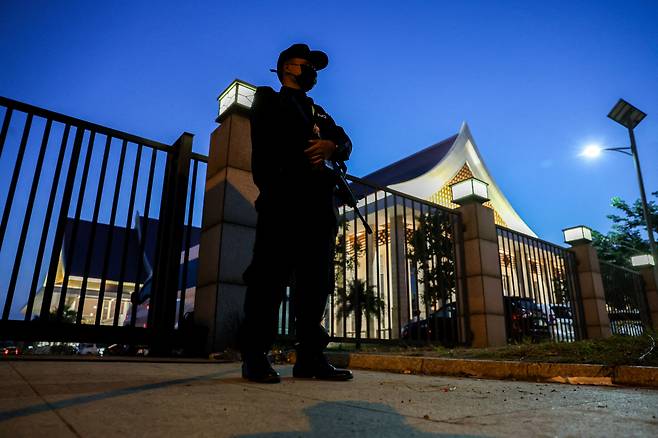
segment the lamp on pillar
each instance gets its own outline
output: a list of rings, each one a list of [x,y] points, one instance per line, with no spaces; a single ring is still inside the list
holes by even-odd
[[[452,202],[459,204],[458,211],[461,217],[463,255],[467,294],[458,294],[458,304],[464,311],[468,318],[470,328],[467,332],[469,343],[475,347],[492,347],[506,345],[506,331],[498,240],[493,209],[481,205],[488,200],[488,184],[476,178],[470,178],[451,185]]]
[[[653,257],[649,254],[643,254],[645,255],[640,255],[631,257],[631,265],[637,268],[642,268],[646,267],[655,266],[655,262]]]
[[[248,110],[252,105],[254,97],[256,91],[256,87],[243,81],[236,79],[221,93],[217,99],[218,101],[218,115],[216,119],[216,123],[221,123],[228,115],[230,113],[235,110]]]
[[[488,184],[485,182],[475,178],[469,178],[469,179],[450,185],[452,196],[452,202],[459,205],[463,205],[473,203],[483,203],[488,201]]]
[[[592,242],[592,233],[590,228],[581,225],[581,226],[572,227],[563,229],[564,241],[572,246],[582,244],[588,243]]]

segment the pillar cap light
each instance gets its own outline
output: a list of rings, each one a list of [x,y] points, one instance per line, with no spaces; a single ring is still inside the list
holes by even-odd
[[[592,232],[590,228],[582,225],[578,225],[580,226],[571,227],[563,229],[564,241],[569,244],[574,245],[589,243],[592,241]]]
[[[488,192],[488,185],[487,183],[476,178],[470,178],[451,185],[450,186],[453,203],[460,205],[477,202],[478,203],[483,203],[489,201]]]
[[[642,267],[655,266],[655,262],[652,255],[646,254],[642,255],[640,255],[631,257],[631,262],[632,266],[637,267]]]
[[[217,98],[218,104],[218,115],[216,119],[216,122],[220,123],[234,110],[242,109],[247,110],[251,107],[256,90],[256,86],[247,83],[236,78]]]

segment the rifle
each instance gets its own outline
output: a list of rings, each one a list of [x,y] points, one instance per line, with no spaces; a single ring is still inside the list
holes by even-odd
[[[328,161],[326,159],[324,165],[334,177],[334,181],[336,186],[336,195],[346,204],[354,210],[363,224],[368,234],[373,234],[372,229],[363,216],[357,206],[357,200],[346,179],[347,167],[344,161],[334,160]]]

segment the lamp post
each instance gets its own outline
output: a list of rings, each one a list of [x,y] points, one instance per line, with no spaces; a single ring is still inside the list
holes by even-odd
[[[630,140],[630,147],[622,148],[608,148],[602,150],[609,150],[619,152],[633,157],[635,165],[640,191],[641,202],[649,240],[650,250],[654,260],[658,260],[658,253],[653,234],[653,227],[647,201],[641,169],[634,133],[634,129],[647,115],[624,100],[620,99],[611,110],[608,115],[609,118],[620,124],[628,129]]]

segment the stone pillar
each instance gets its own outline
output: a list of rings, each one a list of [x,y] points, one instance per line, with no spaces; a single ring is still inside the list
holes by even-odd
[[[199,267],[195,303],[195,321],[208,328],[207,352],[215,352],[237,347],[237,331],[243,315],[243,304],[246,287],[242,279],[242,274],[251,261],[257,216],[253,205],[259,191],[252,181],[250,126],[248,117],[244,111],[229,111],[223,115],[221,124],[211,135],[206,181],[199,255]]]
[[[610,323],[606,308],[605,293],[601,276],[598,256],[594,247],[589,242],[575,244],[570,250],[576,255],[577,268],[586,328],[586,334],[588,339],[603,338],[611,337]]]
[[[501,346],[506,344],[506,333],[498,242],[493,210],[484,206],[477,202],[472,202],[462,205],[458,209],[462,216],[464,231],[463,235],[464,241],[465,271],[468,299],[469,322],[472,334],[472,347],[486,347]]]
[[[644,284],[644,288],[649,309],[648,309],[651,319],[652,327],[655,331],[658,327],[658,276],[657,269],[653,266],[645,266],[640,268],[640,272],[642,276]]]

